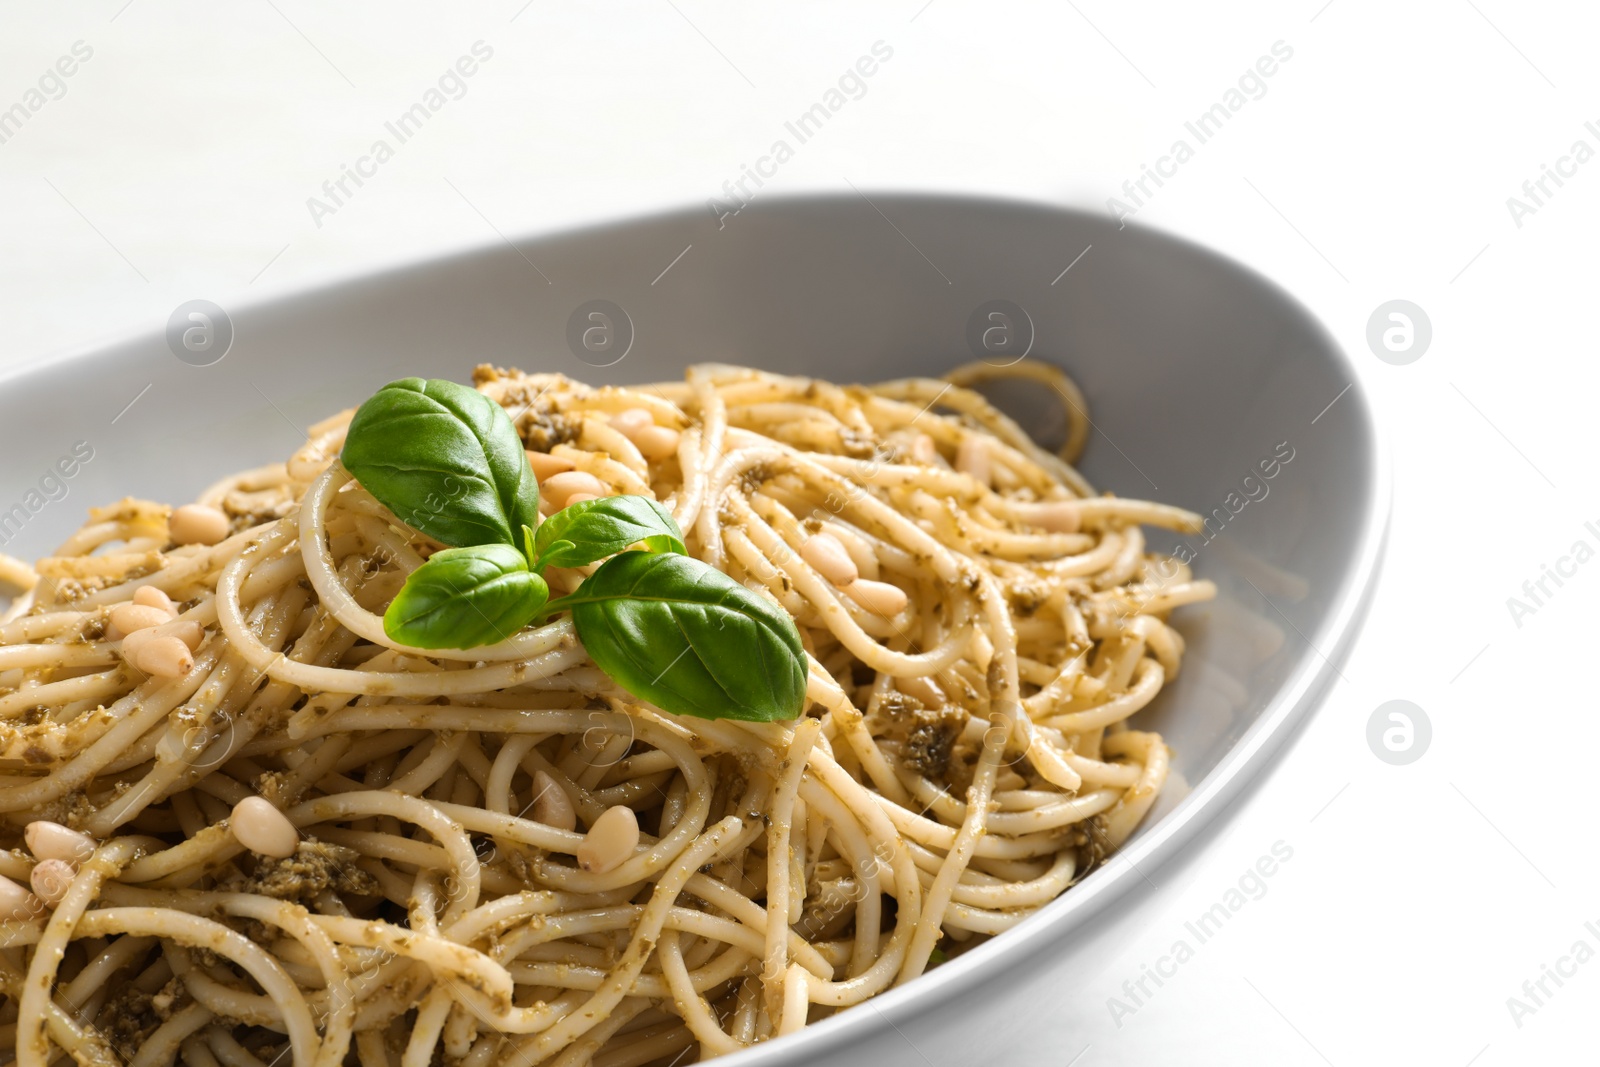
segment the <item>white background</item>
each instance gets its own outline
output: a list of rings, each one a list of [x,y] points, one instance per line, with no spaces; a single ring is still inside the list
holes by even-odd
[[[1593,468],[1595,231],[1600,160],[1582,166],[1517,225],[1506,202],[1581,139],[1600,151],[1592,10],[1483,0],[1181,4],[904,2],[746,7],[695,0],[608,4],[417,4],[99,0],[93,3],[0,6],[0,110],[15,104],[79,40],[94,54],[0,149],[0,370],[163,322],[178,303],[199,296],[227,304],[441,251],[715,196],[878,40],[894,51],[866,87],[767,184],[765,192],[915,188],[1011,195],[1099,210],[1280,40],[1293,57],[1139,212],[1138,219],[1212,245],[1277,279],[1311,307],[1353,356],[1391,444],[1396,492],[1390,550],[1371,621],[1330,697],[1262,788],[1227,818],[1203,854],[1167,873],[1132,923],[1083,949],[1086,990],[1062,1003],[1068,1027],[1057,1063],[1498,1064],[1591,1060],[1600,960],[1587,963],[1519,1026],[1506,1002],[1581,939],[1600,952],[1600,869],[1593,844],[1595,597],[1600,563],[1585,564],[1518,626],[1506,602],[1600,523]],[[355,196],[316,226],[306,204],[479,39],[494,51],[466,87]],[[1118,1027],[1106,1005],[1279,840],[1294,849],[1266,890]],[[1410,766],[1387,766],[1368,749],[1365,724],[1377,705],[1401,697],[1422,706],[1434,726],[1431,748]],[[1365,324],[1377,305],[1401,297],[1431,318],[1433,343],[1414,364],[1390,366],[1367,350]]]

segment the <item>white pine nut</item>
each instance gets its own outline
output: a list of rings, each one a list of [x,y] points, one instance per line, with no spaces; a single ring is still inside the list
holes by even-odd
[[[918,434],[912,443],[911,450],[912,457],[916,462],[927,465],[936,465],[939,459],[939,454],[932,438],[926,434]]]
[[[636,814],[627,805],[616,805],[603,812],[590,828],[576,850],[576,859],[581,870],[596,873],[605,873],[614,869],[632,856],[641,839]]]
[[[155,629],[144,629],[130,634],[122,639],[122,653],[124,661],[129,665],[137,669],[144,670],[139,665],[139,658],[144,648],[159,635]]]
[[[572,831],[576,829],[576,813],[570,798],[552,776],[541,770],[535,772],[533,785],[534,793],[532,816],[534,820],[557,829]]]
[[[225,539],[231,527],[230,519],[221,511],[208,505],[190,504],[181,506],[174,510],[169,520],[169,534],[173,542],[178,545],[198,544],[213,545]]]
[[[95,842],[88,835],[55,822],[44,820],[38,820],[28,824],[24,832],[24,838],[30,852],[39,860],[54,859],[76,864],[84,863],[95,851]]]
[[[610,426],[632,440],[638,432],[647,427],[654,425],[653,415],[645,408],[632,408],[623,411],[609,419]]]
[[[234,837],[244,846],[255,853],[273,858],[286,858],[295,854],[300,840],[299,832],[283,813],[262,797],[252,796],[241,800],[232,810],[230,824]]]
[[[174,637],[180,640],[192,652],[197,650],[204,639],[205,633],[203,626],[198,622],[191,620],[180,620],[166,623],[155,632],[161,635]]]
[[[676,454],[681,436],[677,430],[652,424],[636,432],[631,439],[644,457],[649,460],[656,461],[664,460]]]
[[[145,629],[143,630],[136,630],[122,638],[122,657],[131,664],[139,655],[139,650],[150,643],[150,638],[155,637],[155,629]]]
[[[136,590],[132,599],[134,604],[161,609],[171,615],[177,615],[177,609],[170,597],[162,590],[154,586],[147,585],[140,587]]]
[[[121,634],[126,635],[145,629],[159,626],[171,621],[172,615],[159,608],[130,603],[122,603],[112,608],[109,614],[109,621]]]
[[[980,437],[969,435],[963,437],[958,447],[955,468],[987,486],[992,483],[992,468],[989,450]]]
[[[556,474],[541,483],[541,493],[558,506],[563,506],[573,493],[586,493],[596,497],[608,494],[604,483],[590,473],[578,471],[570,471]]]
[[[156,677],[177,678],[186,674],[193,668],[194,662],[192,652],[182,639],[150,629],[136,632],[123,642],[124,659],[144,673]],[[132,650],[128,649],[130,639],[134,642]],[[150,635],[141,640],[138,635]]]
[[[800,552],[802,558],[814,568],[827,580],[837,586],[844,587],[855,581],[860,577],[858,568],[841,542],[830,533],[819,533],[810,537],[802,544]]]
[[[575,469],[575,465],[571,460],[546,453],[525,450],[530,467],[536,476],[541,482],[557,474],[564,473]]]
[[[76,874],[76,870],[72,864],[60,859],[44,859],[35,865],[30,876],[30,883],[34,893],[48,906],[52,908],[58,905],[65,896]]]
[[[1025,523],[1056,533],[1074,533],[1079,531],[1081,524],[1081,514],[1073,501],[1035,502],[1015,503],[1010,506],[1014,515]]]
[[[904,610],[908,603],[908,595],[898,587],[892,584],[864,579],[858,579],[844,587],[844,591],[865,610],[884,617],[892,617]]]
[[[874,550],[869,542],[849,528],[834,522],[823,523],[823,530],[830,533],[843,545],[860,572],[862,576],[876,580],[879,573],[879,562]]]
[[[25,919],[37,914],[41,908],[40,903],[27,888],[7,877],[0,875],[0,919]]]

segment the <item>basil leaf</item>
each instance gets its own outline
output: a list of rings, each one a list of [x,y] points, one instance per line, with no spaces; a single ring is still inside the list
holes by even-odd
[[[508,545],[486,545],[438,551],[410,576],[383,616],[385,633],[398,642],[418,648],[470,648],[497,643],[528,625],[544,606],[550,593],[543,578],[529,570],[522,552]]]
[[[806,656],[793,620],[781,608],[712,567],[689,556],[667,553],[625,552],[603,563],[574,593],[547,605],[547,610],[570,610],[579,636],[592,659],[627,691],[669,712],[711,718],[769,721],[795,719],[803,709],[807,678]]]
[[[618,553],[637,543],[643,543],[650,552],[686,552],[682,532],[671,515],[654,500],[640,495],[621,495],[577,502],[555,513],[539,527],[535,535],[536,571],[551,566],[566,567],[581,566]]]
[[[345,466],[361,485],[405,523],[448,545],[517,544],[521,525],[538,526],[538,486],[512,422],[500,405],[470,387],[439,379],[406,378],[389,384],[360,406],[352,420],[341,457]]]

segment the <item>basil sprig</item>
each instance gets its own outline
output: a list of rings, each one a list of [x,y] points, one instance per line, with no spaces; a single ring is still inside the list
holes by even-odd
[[[502,641],[542,617],[570,609],[579,638],[595,663],[627,691],[672,713],[770,722],[795,718],[803,708],[808,667],[796,624],[780,607],[686,552],[683,535],[670,513],[648,497],[623,495],[578,502],[539,522],[537,484],[512,423],[500,405],[470,388],[445,380],[409,378],[387,385],[356,411],[341,458],[352,475],[397,518],[448,546],[412,573],[383,616],[386,635],[410,647],[467,649]],[[605,560],[573,593],[551,603],[543,572],[549,567],[577,567]]]

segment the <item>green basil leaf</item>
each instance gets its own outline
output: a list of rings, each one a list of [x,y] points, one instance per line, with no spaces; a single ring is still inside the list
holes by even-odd
[[[510,418],[499,404],[470,387],[439,379],[408,378],[388,384],[359,408],[351,422],[341,457],[350,473],[400,520],[447,545],[462,547],[484,544],[517,544],[521,525],[538,525],[538,484]]]
[[[577,632],[592,659],[627,691],[669,712],[711,718],[769,721],[794,719],[803,711],[808,662],[794,621],[780,607],[699,560],[673,553],[623,552],[604,563],[574,593],[547,605],[547,610],[571,610]]]
[[[669,512],[654,500],[640,495],[620,495],[578,502],[555,513],[539,527],[535,535],[536,570],[542,571],[547,566],[568,567],[581,566],[618,553],[640,542],[651,552],[686,552],[682,532]]]
[[[529,570],[523,553],[508,545],[487,545],[438,551],[410,576],[383,616],[385,633],[398,642],[418,648],[471,648],[497,643],[527,626],[545,605],[550,591],[543,578]]]

